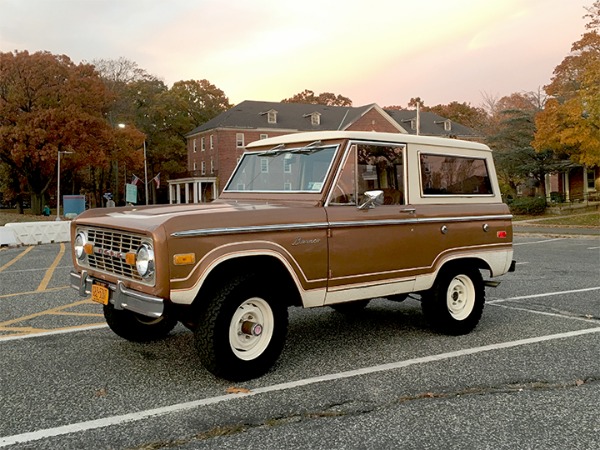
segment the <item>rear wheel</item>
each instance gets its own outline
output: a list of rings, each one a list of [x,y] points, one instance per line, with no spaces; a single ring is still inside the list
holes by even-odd
[[[119,336],[130,341],[137,342],[145,342],[162,339],[167,336],[177,323],[176,319],[170,316],[167,311],[159,318],[153,318],[145,316],[126,310],[118,310],[114,308],[114,305],[109,303],[103,309],[105,319],[112,331]]]
[[[477,268],[453,266],[440,273],[432,289],[422,295],[422,310],[428,320],[435,329],[446,334],[457,335],[467,334],[475,328],[482,316],[485,300],[485,289],[481,274]]]
[[[233,281],[218,291],[209,301],[194,333],[197,351],[204,366],[216,376],[235,381],[241,381],[255,378],[264,374],[275,364],[283,349],[287,332],[288,318],[287,306],[276,294],[274,289],[265,283],[261,283],[257,277],[244,277]]]

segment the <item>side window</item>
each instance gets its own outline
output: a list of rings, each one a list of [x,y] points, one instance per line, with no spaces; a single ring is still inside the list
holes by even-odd
[[[483,159],[446,155],[420,154],[421,178],[421,185],[422,195],[444,196],[461,195],[489,195],[493,193],[486,163]]]
[[[404,146],[386,146],[359,144],[353,145],[332,193],[329,205],[356,205],[360,203],[366,191],[375,190],[382,190],[384,194],[384,204],[389,205],[405,204],[404,187]]]

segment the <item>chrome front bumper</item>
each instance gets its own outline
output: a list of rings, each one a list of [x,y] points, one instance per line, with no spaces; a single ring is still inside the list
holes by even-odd
[[[111,292],[109,300],[117,310],[128,310],[148,317],[157,318],[163,315],[164,309],[164,300],[161,298],[142,293],[126,288],[120,280],[115,284],[102,282],[102,284],[108,284],[108,287]],[[71,270],[70,277],[70,286],[78,291],[81,296],[88,296],[91,292],[93,280],[88,274],[85,270],[80,273]]]

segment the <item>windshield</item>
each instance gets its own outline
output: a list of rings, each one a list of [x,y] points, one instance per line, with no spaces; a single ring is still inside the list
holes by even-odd
[[[245,153],[226,187],[224,192],[299,192],[316,193],[321,192],[338,146],[328,146],[326,147],[308,147],[289,149],[276,148],[272,150],[252,153]]]

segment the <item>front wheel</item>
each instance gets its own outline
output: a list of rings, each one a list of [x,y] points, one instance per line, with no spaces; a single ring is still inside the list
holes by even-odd
[[[119,336],[130,341],[137,342],[147,342],[161,339],[167,336],[177,323],[177,320],[170,315],[167,311],[160,317],[156,318],[147,317],[127,310],[115,310],[114,305],[110,304],[104,306],[103,312],[107,323],[113,332]]]
[[[257,277],[244,277],[233,281],[218,291],[209,301],[195,331],[195,340],[197,351],[204,366],[216,376],[235,381],[242,381],[258,377],[265,373],[275,364],[283,349],[287,332],[288,318],[287,307],[281,298],[277,298],[276,291],[265,283],[260,283]]]
[[[481,274],[477,268],[471,267],[461,268],[455,266],[440,273],[433,287],[422,296],[422,311],[435,330],[452,335],[462,335],[471,332],[477,325],[482,315],[485,301],[485,289]]]

